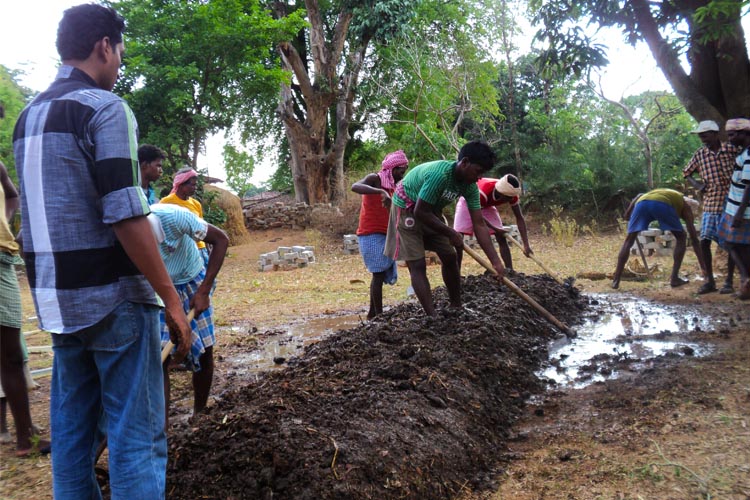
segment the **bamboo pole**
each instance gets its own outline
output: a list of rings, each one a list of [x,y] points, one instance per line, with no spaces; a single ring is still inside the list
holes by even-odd
[[[169,355],[173,347],[174,347],[174,343],[173,343],[170,338],[167,342],[161,352],[161,359],[162,365]],[[194,319],[195,315],[195,310],[191,308],[187,316],[187,320],[188,324]]]
[[[543,271],[544,271],[549,275],[557,282],[561,285],[565,285],[564,281],[555,273],[554,273],[549,269],[533,254],[529,254],[528,257],[541,267]],[[517,246],[524,252],[524,247],[514,238],[508,234],[504,232],[504,237],[509,240]]]

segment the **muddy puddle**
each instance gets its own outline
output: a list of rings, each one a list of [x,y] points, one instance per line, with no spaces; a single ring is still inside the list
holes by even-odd
[[[264,338],[259,343],[258,348],[251,351],[232,356],[226,359],[234,368],[235,372],[240,375],[257,375],[264,371],[283,368],[289,359],[300,354],[304,347],[319,341],[335,331],[350,329],[361,324],[365,317],[361,314],[347,314],[343,315],[319,317],[285,325],[259,335]],[[237,332],[244,327],[231,327]]]
[[[549,351],[549,365],[538,374],[542,377],[548,379],[552,385],[561,388],[581,388],[590,384],[648,368],[655,358],[665,356],[703,356],[711,352],[711,344],[690,340],[690,333],[709,330],[715,319],[689,307],[662,304],[631,296],[595,294],[590,296],[593,313],[582,323],[575,328],[577,335],[574,339],[563,338],[552,341]]]
[[[714,318],[686,307],[655,303],[642,298],[623,295],[594,294],[590,296],[592,310],[588,318],[575,328],[577,335],[574,339],[561,338],[551,342],[549,349],[549,365],[537,374],[558,388],[581,388],[593,383],[647,368],[652,360],[660,356],[704,356],[712,350],[710,344],[688,340],[688,333],[710,329]],[[261,372],[283,368],[288,360],[300,354],[305,347],[316,342],[337,331],[350,329],[363,324],[364,315],[358,313],[314,318],[290,324],[259,334],[262,339],[257,349],[226,358],[237,375],[256,378]],[[242,327],[231,327],[237,331]]]

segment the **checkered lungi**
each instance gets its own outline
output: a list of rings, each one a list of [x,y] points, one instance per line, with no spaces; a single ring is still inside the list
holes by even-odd
[[[214,345],[216,341],[213,320],[213,309],[212,304],[208,309],[192,320],[190,324],[192,332],[192,337],[193,341],[189,352],[184,362],[185,366],[189,368],[193,371],[200,371],[201,367],[199,361],[200,356],[204,353],[206,348]],[[190,308],[190,301],[197,291],[200,285],[205,278],[205,267],[193,280],[185,284],[174,286],[183,304],[183,308],[187,314]],[[161,332],[162,349],[169,339],[169,331],[166,322],[165,313],[163,309],[160,313]]]
[[[18,257],[5,252],[0,252],[0,325],[6,326],[12,328],[21,328],[22,324],[21,297],[15,267]]]
[[[371,273],[376,273],[385,272],[385,283],[391,285],[395,284],[397,280],[397,266],[395,261],[383,253],[386,240],[386,235],[381,233],[373,233],[375,234],[363,235],[358,236],[359,247],[362,257],[367,269]]]
[[[700,237],[701,240],[710,240],[719,243],[719,227],[723,213],[715,213],[703,212],[702,219]]]
[[[726,213],[726,212],[722,215],[719,227],[718,235],[720,243],[744,245],[750,245],[750,219],[743,219],[740,227],[736,228],[731,227],[733,216]]]

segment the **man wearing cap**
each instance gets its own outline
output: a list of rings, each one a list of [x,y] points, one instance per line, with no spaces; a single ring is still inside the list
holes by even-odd
[[[392,200],[385,250],[385,254],[394,259],[400,258],[406,261],[414,291],[426,314],[436,316],[426,269],[425,249],[435,251],[440,259],[443,279],[448,293],[451,308],[461,308],[461,293],[460,274],[456,257],[456,248],[463,247],[463,236],[444,223],[442,209],[462,196],[466,199],[477,240],[489,259],[500,280],[504,274],[505,269],[492,243],[481,213],[477,180],[495,164],[495,154],[488,145],[479,141],[473,141],[464,145],[459,152],[457,161],[436,161],[422,164],[409,171],[397,185]]]
[[[200,218],[203,219],[203,211],[201,203],[193,197],[197,190],[198,173],[190,167],[184,167],[175,174],[173,182],[173,187],[169,195],[161,199],[159,203],[170,204],[181,206],[187,209]],[[197,241],[197,246],[206,265],[207,265],[209,256],[205,243],[202,241]]]
[[[399,150],[384,156],[379,173],[372,173],[352,185],[352,191],[362,195],[358,229],[356,233],[358,237],[360,251],[368,271],[372,273],[370,288],[370,306],[367,318],[371,319],[383,312],[382,297],[382,290],[384,282],[392,286],[397,280],[397,269],[395,260],[383,254],[385,245],[391,200],[396,185],[403,177],[408,166],[408,160],[403,151]]]
[[[684,220],[695,252],[701,268],[705,272],[705,267],[694,224],[694,215],[693,210],[697,210],[699,206],[697,201],[671,189],[655,189],[645,194],[639,194],[631,202],[625,213],[629,219],[627,236],[619,252],[616,269],[613,277],[612,288],[619,289],[620,278],[632,247],[640,231],[648,229],[650,223],[655,220],[659,222],[660,229],[664,231],[671,231],[676,238],[670,284],[674,288],[684,285],[689,282],[679,277],[679,272],[686,249],[686,236],[680,218]]]
[[[693,187],[703,194],[703,210],[700,239],[700,245],[706,267],[707,281],[699,288],[698,293],[703,294],[713,292],[717,290],[713,274],[711,246],[712,240],[718,242],[718,227],[723,211],[736,156],[740,153],[740,149],[728,142],[724,143],[719,140],[719,128],[715,121],[700,121],[698,128],[691,132],[697,134],[703,144],[694,154],[683,172],[684,176]],[[719,293],[723,294],[733,292],[732,281],[734,269],[734,262],[728,253],[726,279]],[[703,182],[696,181],[692,175],[697,171]]]
[[[750,153],[747,149],[750,145],[750,120],[743,118],[730,119],[726,124],[726,128],[730,142],[742,150],[736,160],[731,179],[731,183],[725,208],[719,226],[719,239],[728,246],[733,259],[739,270],[741,278],[741,285],[738,297],[743,300],[750,299],[750,233],[750,172]]]
[[[478,179],[477,186],[479,191],[482,216],[489,229],[490,234],[494,234],[498,243],[501,257],[507,269],[512,270],[512,258],[509,246],[506,238],[507,230],[503,228],[503,224],[496,207],[505,204],[509,204],[515,216],[516,221],[523,243],[524,253],[527,257],[533,253],[529,244],[525,219],[520,206],[521,185],[517,177],[507,174],[500,179],[484,178]],[[454,230],[466,235],[473,235],[473,228],[471,219],[465,198],[460,198],[457,204],[454,219]],[[457,248],[457,257],[459,270],[462,262],[463,248]]]

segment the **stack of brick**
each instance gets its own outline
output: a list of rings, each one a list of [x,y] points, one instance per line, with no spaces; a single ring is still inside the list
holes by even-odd
[[[639,233],[638,239],[647,255],[654,253],[658,255],[673,255],[676,238],[669,230],[663,232],[659,229],[648,229]],[[638,255],[637,243],[631,247],[631,254]]]
[[[290,247],[278,247],[277,251],[261,254],[259,258],[258,264],[260,272],[282,270],[286,270],[305,267],[310,264],[315,263],[314,247],[310,246],[294,246]]]
[[[343,237],[343,246],[345,254],[356,254],[360,252],[358,243],[357,234],[345,234]]]
[[[471,248],[479,248],[479,245],[475,235],[464,235],[464,242]],[[510,231],[508,235],[520,241],[520,233],[516,225],[503,226]],[[496,241],[494,235],[492,237],[493,245]]]
[[[297,203],[293,205],[287,205],[282,202],[277,202],[272,205],[244,209],[245,226],[251,230],[261,230],[274,228],[301,229],[308,228],[311,224],[311,218],[312,208],[305,203]]]

